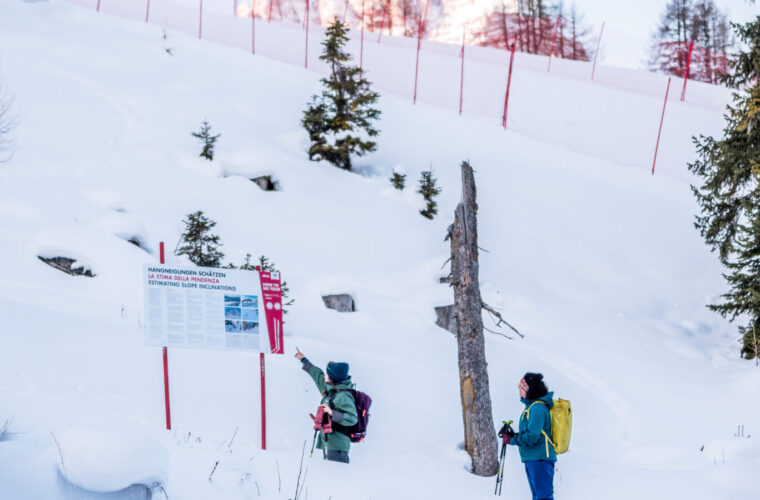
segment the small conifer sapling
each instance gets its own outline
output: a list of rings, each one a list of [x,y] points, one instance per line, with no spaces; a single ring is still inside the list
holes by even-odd
[[[216,142],[220,136],[220,134],[214,135],[211,134],[211,127],[205,119],[199,132],[193,132],[192,136],[200,140],[203,146],[199,156],[211,161],[213,160],[214,153],[214,149]]]
[[[406,175],[394,170],[394,171],[390,179],[391,183],[392,183],[393,187],[399,190],[403,190],[405,187]]]
[[[420,210],[420,214],[427,218],[432,220],[437,213],[437,203],[434,198],[440,194],[441,190],[437,185],[437,179],[433,175],[432,166],[430,170],[421,172],[421,176],[417,192],[422,195],[426,203],[426,207],[422,210]]]

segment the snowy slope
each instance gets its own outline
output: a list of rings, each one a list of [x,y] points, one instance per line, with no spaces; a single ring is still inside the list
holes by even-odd
[[[143,346],[141,264],[156,261],[159,240],[174,248],[188,213],[201,208],[215,221],[229,262],[241,263],[246,252],[269,255],[283,271],[297,301],[286,321],[286,350],[299,346],[317,365],[332,360],[350,361],[354,378],[374,399],[369,439],[351,450],[350,477],[345,466],[305,458],[310,498],[490,498],[493,479],[469,475],[467,455],[458,448],[462,435],[454,337],[434,325],[433,307],[452,302],[450,289],[437,283],[448,249],[443,237],[459,198],[459,161],[469,159],[478,172],[482,293],[527,335],[515,342],[489,334],[487,345],[495,421],[520,416],[516,382],[525,371],[543,371],[551,388],[574,403],[575,425],[571,453],[561,457],[556,485],[558,499],[729,498],[749,496],[760,456],[756,435],[760,370],[738,359],[735,328],[704,308],[724,289],[719,266],[691,226],[695,207],[685,182],[610,163],[593,150],[566,149],[552,141],[575,116],[571,106],[552,116],[539,136],[507,133],[487,121],[383,95],[380,150],[357,162],[365,176],[306,161],[306,136],[298,126],[303,105],[319,88],[319,75],[171,32],[166,43],[158,27],[100,15],[60,1],[30,3],[0,0],[0,72],[19,105],[18,150],[12,164],[0,170],[0,214],[3,257],[0,269],[0,424],[11,416],[11,440],[0,441],[0,498],[75,498],[78,493],[61,488],[56,471],[61,458],[50,434],[60,438],[63,458],[88,485],[118,485],[112,476],[161,479],[171,499],[293,498],[303,443],[312,437],[308,414],[317,405],[316,389],[291,356],[268,357],[268,451],[260,451],[257,355],[170,349],[173,432],[165,432],[160,350]],[[410,187],[400,194],[386,181],[392,167],[402,165],[412,182],[432,164],[443,186],[439,216],[431,222],[416,214],[421,203]],[[685,134],[720,131],[722,100],[708,106],[680,105],[670,125]],[[212,164],[195,157],[199,149],[190,135],[205,117],[221,135],[218,157]],[[70,277],[43,264],[36,256],[67,255],[89,265],[97,278]],[[634,116],[643,98],[622,90],[599,92],[599,107]],[[510,448],[504,491],[516,499],[530,495],[515,450]],[[357,299],[358,313],[340,314],[324,309],[319,294],[350,291]],[[628,139],[599,121],[589,132],[613,149]],[[264,193],[246,178],[262,173],[274,173],[284,190]],[[119,460],[105,479],[98,464],[109,447]],[[559,85],[537,71],[526,75],[525,86]],[[147,471],[130,465],[147,451],[154,458]],[[669,163],[689,161],[692,151],[672,150]],[[147,252],[125,241],[136,236],[146,243]],[[566,92],[592,92],[572,82]],[[88,428],[97,444],[82,442]],[[581,119],[592,127],[594,109]],[[733,436],[743,423],[746,437]],[[168,263],[186,263],[170,254]]]

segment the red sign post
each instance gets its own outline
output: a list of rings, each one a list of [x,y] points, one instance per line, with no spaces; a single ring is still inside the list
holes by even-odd
[[[276,354],[284,354],[282,320],[283,316],[282,305],[281,285],[279,273],[267,272],[262,272],[260,267],[257,266],[261,282],[262,298],[269,337],[271,353]],[[261,404],[262,449],[266,449],[266,423],[265,368],[265,359],[264,352],[260,352]]]
[[[166,428],[167,430],[171,430],[170,394],[169,387],[168,364],[168,354],[166,345],[162,348],[163,354],[163,362],[164,384],[165,406]],[[159,248],[160,250],[160,263],[165,264],[164,242],[160,242]]]
[[[261,444],[262,450],[266,450],[266,405],[265,372],[265,357],[263,351],[260,354],[260,384],[261,406]]]

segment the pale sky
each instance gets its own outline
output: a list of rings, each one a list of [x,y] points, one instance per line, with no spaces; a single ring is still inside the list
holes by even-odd
[[[574,2],[590,23],[599,24],[604,21],[620,30],[626,31],[632,35],[648,37],[657,24],[668,0],[638,0],[634,2],[619,0],[565,0],[570,4]],[[753,4],[745,0],[716,0],[715,2],[723,11],[728,11],[730,21],[746,21],[760,14],[760,3]]]
[[[596,40],[602,21],[606,22],[599,59],[605,64],[629,67],[642,67],[648,52],[647,44],[650,36],[656,27],[668,0],[637,0],[633,2],[629,0],[565,0],[568,5],[574,2],[587,21],[595,27],[592,38]],[[753,4],[745,0],[715,0],[715,4],[728,13],[730,21],[745,22],[760,14],[760,1]]]

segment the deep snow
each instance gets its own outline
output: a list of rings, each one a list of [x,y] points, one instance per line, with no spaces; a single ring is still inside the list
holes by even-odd
[[[306,160],[306,137],[299,125],[301,109],[319,86],[319,74],[171,32],[164,42],[161,28],[102,15],[59,1],[30,3],[0,0],[0,71],[19,108],[16,156],[0,173],[2,355],[0,365],[0,422],[12,416],[11,440],[0,442],[0,497],[7,498],[62,498],[55,435],[66,454],[93,459],[78,463],[90,484],[117,486],[126,477],[161,478],[171,499],[293,498],[303,443],[312,439],[308,414],[318,402],[314,386],[291,355],[297,345],[317,364],[346,359],[360,388],[374,397],[369,438],[351,450],[351,468],[305,457],[306,485],[310,498],[491,498],[494,479],[469,475],[467,455],[458,448],[462,435],[454,337],[434,325],[433,307],[452,302],[450,289],[437,283],[449,250],[443,238],[459,196],[459,161],[469,159],[477,170],[482,294],[527,336],[515,341],[488,334],[487,350],[495,422],[520,416],[516,382],[525,371],[542,371],[556,395],[572,400],[575,416],[571,451],[558,461],[557,499],[730,498],[751,496],[760,454],[756,433],[760,369],[739,359],[736,328],[704,308],[724,290],[719,266],[691,225],[696,208],[683,172],[694,151],[673,147],[663,160],[674,175],[649,175],[647,170],[609,162],[618,150],[641,138],[624,121],[658,98],[538,71],[524,73],[523,88],[563,88],[569,106],[515,109],[515,122],[543,124],[538,134],[529,125],[506,133],[489,119],[464,115],[383,93],[379,151],[357,162],[364,176]],[[247,252],[268,255],[280,267],[297,300],[286,319],[286,357],[267,356],[268,450],[260,451],[257,355],[172,349],[169,354],[174,431],[164,431],[161,349],[143,346],[141,270],[144,262],[156,262],[159,240],[173,250],[187,214],[199,208],[215,220],[228,260],[240,264]],[[701,104],[675,103],[667,125],[683,136],[720,132],[727,91],[706,89]],[[420,171],[433,166],[443,188],[439,216],[432,222],[421,217],[413,185]],[[197,158],[198,146],[190,135],[205,117],[222,136],[214,163]],[[46,266],[36,256],[66,255],[90,266],[97,278],[72,277]],[[504,496],[526,498],[530,494],[514,449],[509,450]],[[359,312],[343,315],[323,308],[321,293],[353,292]],[[262,173],[273,173],[284,190],[265,193],[247,179]],[[134,467],[144,450],[155,446],[168,452],[147,471]],[[394,191],[387,179],[396,165],[410,174],[405,192]],[[621,121],[595,120],[613,107]],[[579,105],[591,94],[600,101],[593,109]],[[93,444],[70,438],[89,430]],[[119,464],[104,472],[96,466],[106,459]],[[147,252],[125,241],[137,235]],[[582,136],[569,147],[562,138]],[[134,443],[120,441],[117,436],[135,436]],[[187,263],[169,254],[168,264]]]

